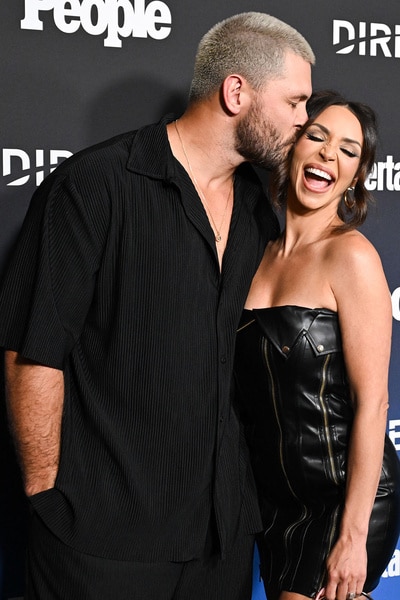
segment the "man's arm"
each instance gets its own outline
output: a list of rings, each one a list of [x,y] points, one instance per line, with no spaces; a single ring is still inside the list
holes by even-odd
[[[21,467],[26,494],[30,496],[53,487],[58,470],[60,446],[61,423],[64,398],[64,386],[63,371],[47,367],[21,357],[18,353],[6,350],[5,357],[6,391],[6,398],[9,421]]]

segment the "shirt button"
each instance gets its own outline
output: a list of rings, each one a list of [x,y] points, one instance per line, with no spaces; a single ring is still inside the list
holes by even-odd
[[[289,347],[285,345],[285,346],[282,347],[282,351],[284,354],[288,354],[290,351],[290,347]]]
[[[324,350],[324,345],[320,344],[321,345],[318,345],[316,349],[317,349],[318,352],[323,352]]]
[[[227,360],[226,358],[227,357],[223,355],[222,357],[221,355],[220,362],[223,364],[225,364]]]

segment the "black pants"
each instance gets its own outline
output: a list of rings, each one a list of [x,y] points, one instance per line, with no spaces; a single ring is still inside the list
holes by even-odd
[[[246,536],[239,540],[223,562],[216,557],[179,563],[146,563],[109,560],[80,553],[64,544],[50,532],[38,517],[34,513],[32,520],[30,541],[28,547],[26,600],[251,600],[253,540],[252,536]]]

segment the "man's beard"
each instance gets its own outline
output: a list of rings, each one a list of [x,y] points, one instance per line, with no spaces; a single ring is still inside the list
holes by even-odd
[[[265,169],[272,170],[276,168],[285,160],[290,149],[294,141],[294,137],[290,140],[282,141],[278,131],[270,120],[262,116],[262,112],[256,102],[250,109],[247,114],[238,124],[236,130],[236,144],[235,149],[245,160]]]

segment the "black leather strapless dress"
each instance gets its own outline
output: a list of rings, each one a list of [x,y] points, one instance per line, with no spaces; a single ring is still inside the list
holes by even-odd
[[[264,531],[260,538],[261,572],[266,588],[296,592],[313,598],[323,585],[327,555],[337,536],[345,489],[347,447],[353,419],[353,412],[343,359],[340,333],[337,313],[327,309],[311,309],[294,306],[284,306],[265,309],[245,310],[238,330],[235,366],[236,397],[244,425],[260,500]],[[373,591],[392,556],[400,532],[400,465],[395,448],[386,437],[384,462],[378,490],[370,522],[368,541],[368,575],[364,591]]]

